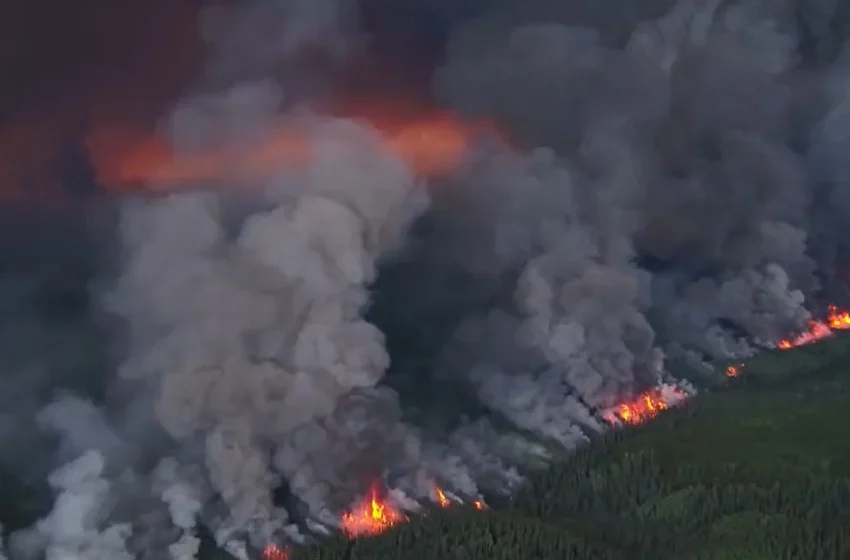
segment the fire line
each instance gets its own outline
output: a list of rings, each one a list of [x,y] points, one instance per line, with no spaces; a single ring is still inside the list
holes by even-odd
[[[367,497],[360,501],[349,511],[343,513],[340,522],[340,528],[347,537],[352,539],[378,535],[393,526],[410,519],[381,497],[378,491],[378,484],[373,484]],[[613,426],[641,424],[653,418],[663,411],[687,399],[689,395],[677,387],[666,386],[643,392],[633,399],[619,404],[606,412],[603,417]],[[807,344],[832,335],[835,330],[850,329],[850,311],[840,310],[836,305],[828,305],[827,316],[824,321],[814,320],[810,321],[805,331],[791,338],[780,340],[776,348],[785,349]],[[287,550],[270,543],[263,552],[263,560],[287,560],[288,556]],[[439,486],[433,485],[433,501],[441,508],[451,507],[453,502]],[[743,364],[726,366],[726,376],[733,377],[740,375]],[[471,503],[478,510],[486,508],[481,501],[476,500]]]
[[[782,350],[788,349],[809,344],[833,335],[836,330],[850,329],[850,311],[839,309],[835,304],[828,304],[827,313],[825,320],[810,320],[804,331],[792,337],[780,340],[775,347]],[[728,365],[725,372],[728,377],[737,377],[741,375],[744,364]]]

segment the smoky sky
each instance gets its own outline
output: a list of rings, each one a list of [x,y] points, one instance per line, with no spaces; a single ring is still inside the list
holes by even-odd
[[[210,0],[113,3],[85,0],[71,4],[57,0],[13,0],[0,7],[0,188],[5,200],[22,199],[44,203],[97,189],[85,167],[85,136],[103,127],[148,131],[180,94],[194,83],[207,54],[199,33],[199,14]],[[322,95],[396,98],[421,105],[434,103],[430,85],[433,71],[443,57],[452,29],[485,13],[494,26],[540,21],[559,21],[605,28],[607,43],[625,40],[635,19],[659,16],[673,4],[668,0],[655,0],[631,6],[615,0],[566,2],[495,0],[413,0],[402,3],[391,0],[356,0],[353,7],[363,39],[357,53],[342,67],[330,69],[321,56],[305,52],[301,64],[306,68],[319,69],[321,86],[308,92],[317,98]],[[813,68],[833,60],[838,55],[849,9],[834,0],[786,2],[804,63]]]
[[[199,46],[195,37],[197,1],[174,3],[162,1],[114,4],[87,0],[72,4],[54,1],[25,2],[18,0],[2,4],[0,19],[0,75],[3,85],[0,95],[0,188],[6,204],[24,199],[28,206],[56,204],[58,198],[71,197],[92,190],[91,179],[85,168],[84,140],[86,133],[94,127],[116,122],[148,127],[185,85],[199,59]]]
[[[695,379],[720,377],[716,364],[744,358],[806,324],[845,282],[835,272],[846,260],[848,106],[847,7],[836,0],[646,0],[306,0],[226,2],[63,3],[57,1],[4,4],[0,18],[0,452],[0,471],[15,483],[0,487],[0,501],[16,501],[27,515],[0,517],[15,530],[43,515],[51,494],[73,489],[47,474],[67,462],[130,505],[108,521],[122,524],[138,508],[152,512],[134,527],[144,542],[127,544],[156,558],[160,540],[187,526],[162,516],[162,479],[214,497],[190,508],[227,543],[244,531],[259,546],[291,522],[324,521],[359,495],[361,479],[385,468],[402,491],[426,500],[435,476],[469,499],[490,485],[506,493],[517,481],[518,455],[499,444],[498,419],[571,449],[606,428],[599,413],[649,388],[679,386],[676,361]],[[263,177],[216,178],[211,185],[181,182],[163,196],[109,190],[94,179],[93,141],[116,150],[150,134],[179,156],[196,148],[234,145],[276,130],[303,116],[286,103],[316,102],[304,128],[316,156],[301,171],[283,164]],[[447,176],[425,177],[386,150],[375,129],[320,107],[360,99],[388,110],[394,104],[494,122],[509,131],[510,142],[474,142]],[[455,423],[423,414],[411,421],[410,393],[458,410]],[[54,523],[31,530],[50,541],[70,510],[62,499]],[[301,502],[286,512],[271,498],[282,483]],[[125,468],[139,477],[113,476]],[[101,537],[98,525],[84,539]]]
[[[207,53],[199,32],[199,13],[212,2],[201,0],[115,3],[85,0],[71,4],[57,0],[11,1],[0,7],[0,170],[0,191],[10,198],[46,203],[46,199],[76,195],[95,187],[85,172],[85,136],[94,129],[119,127],[145,131],[151,129],[178,96],[194,83]],[[365,34],[362,51],[342,69],[328,71],[320,55],[304,53],[302,66],[323,69],[323,92],[333,88],[334,95],[368,95],[380,92],[384,97],[397,96],[421,103],[426,101],[431,69],[439,59],[442,47],[454,21],[480,11],[481,2],[429,2],[421,0],[402,4],[385,0],[365,0],[357,8]]]

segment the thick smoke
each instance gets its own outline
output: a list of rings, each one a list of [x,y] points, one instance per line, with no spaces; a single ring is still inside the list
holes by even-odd
[[[226,216],[223,197],[212,192],[195,192],[127,204],[120,219],[125,265],[116,287],[108,296],[110,310],[127,320],[131,358],[121,366],[120,375],[147,383],[156,389],[155,414],[170,435],[179,440],[202,439],[211,483],[229,507],[236,528],[259,522],[267,539],[287,517],[272,504],[270,490],[284,479],[290,481],[294,493],[317,512],[332,503],[333,495],[350,486],[348,461],[359,461],[370,445],[380,442],[403,458],[408,434],[398,428],[395,398],[374,388],[390,363],[381,332],[362,318],[379,257],[400,248],[407,226],[426,208],[425,192],[401,163],[383,154],[375,135],[349,122],[317,122],[310,132],[315,161],[297,177],[272,177],[262,208],[240,216]],[[205,99],[203,114],[189,116],[190,106],[180,112],[177,127],[207,126],[211,105]],[[212,114],[236,120],[225,96]],[[269,105],[260,101],[249,105],[252,111]],[[244,108],[244,90],[233,110]]]
[[[48,479],[49,484],[57,493],[56,501],[51,512],[37,523],[31,533],[17,533],[16,549],[23,556],[37,557],[42,549],[47,560],[71,559],[110,559],[130,560],[134,557],[126,548],[125,541],[132,531],[129,523],[109,524],[111,506],[110,482],[103,477],[105,466],[104,456],[96,451],[90,451],[53,472]]]
[[[172,560],[179,560],[195,558],[200,548],[200,541],[193,532],[203,505],[198,494],[191,486],[181,479],[179,465],[174,459],[164,459],[158,466],[156,473],[156,483],[160,488],[160,493],[163,501],[167,503],[171,521],[182,533],[177,541],[169,544],[168,551]]]
[[[653,371],[655,338],[645,313],[651,305],[660,332],[694,347],[714,358],[728,357],[736,341],[729,340],[721,346],[700,340],[721,321],[731,322],[750,339],[768,343],[806,321],[805,297],[816,290],[815,264],[807,253],[807,207],[813,199],[803,154],[793,151],[793,113],[798,57],[795,38],[782,9],[767,10],[756,3],[714,2],[681,2],[659,19],[638,21],[628,37],[610,35],[611,29],[577,26],[568,22],[529,22],[502,29],[499,19],[476,21],[459,31],[449,46],[447,63],[436,72],[436,92],[448,105],[468,114],[494,116],[515,131],[523,145],[553,147],[571,163],[554,162],[547,167],[571,178],[527,179],[517,196],[537,197],[540,209],[533,218],[549,226],[548,210],[562,223],[546,232],[550,239],[527,240],[519,301],[550,361],[574,347],[611,353],[604,361],[594,355],[591,367],[571,368],[600,377],[604,395],[620,377],[627,382],[643,368]],[[559,295],[572,307],[559,312],[572,323],[589,320],[603,324],[572,329],[571,335],[557,319]],[[649,259],[672,264],[648,282],[647,273],[634,264]],[[588,279],[567,284],[561,277],[569,267]],[[553,209],[556,197],[570,210]],[[511,220],[485,227],[514,227]]]
[[[557,447],[571,449],[606,429],[604,410],[644,389],[714,376],[713,364],[750,355],[806,324],[826,301],[843,304],[848,245],[841,232],[850,210],[846,193],[850,68],[842,9],[837,2],[666,0],[645,3],[497,1],[453,19],[454,10],[434,1],[422,10],[448,24],[446,46],[431,83],[435,102],[457,115],[493,120],[511,144],[480,139],[450,176],[424,179],[386,151],[376,132],[363,123],[331,118],[298,106],[331,84],[336,73],[369,52],[368,23],[354,1],[252,2],[207,12],[199,23],[212,51],[206,72],[161,124],[175,154],[259,146],[284,125],[304,130],[312,157],[305,167],[273,169],[261,176],[234,167],[215,184],[152,184],[154,195],[120,199],[105,268],[87,287],[95,302],[82,321],[26,322],[0,322],[14,338],[4,342],[0,442],[9,450],[32,435],[32,451],[9,454],[3,465],[31,492],[47,477],[55,508],[9,540],[11,557],[84,558],[193,558],[201,548],[200,531],[211,530],[217,543],[239,557],[273,539],[300,541],[331,526],[372,481],[380,479],[400,506],[426,499],[433,482],[468,500],[485,490],[508,492],[522,481],[522,468]],[[66,346],[50,348],[65,361],[28,359],[60,339]]]

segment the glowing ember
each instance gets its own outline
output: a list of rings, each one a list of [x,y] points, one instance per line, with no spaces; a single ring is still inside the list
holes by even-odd
[[[379,534],[395,524],[408,519],[397,511],[389,504],[378,497],[377,490],[373,487],[369,498],[356,505],[353,510],[342,515],[340,526],[343,532],[350,538],[354,538],[362,536],[373,536]]]
[[[288,556],[287,550],[275,544],[267,544],[262,553],[262,560],[287,560]]]
[[[473,505],[475,508],[476,509],[481,510],[485,509],[486,506],[481,501],[477,500],[475,500],[474,502],[473,500]]]
[[[741,376],[741,369],[743,368],[743,364],[733,365],[729,364],[731,365],[727,365],[725,372],[726,376],[732,378]]]
[[[446,497],[444,493],[439,487],[435,486],[434,489],[435,497],[438,503],[441,507],[445,508],[451,505],[450,500]]]

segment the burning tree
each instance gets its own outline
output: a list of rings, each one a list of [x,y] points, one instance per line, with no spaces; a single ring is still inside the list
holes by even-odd
[[[399,522],[406,521],[407,517],[401,513],[386,500],[379,496],[377,484],[372,484],[368,497],[360,502],[350,511],[343,513],[340,522],[340,527],[344,534],[351,538],[363,536],[373,536],[381,533]]]

